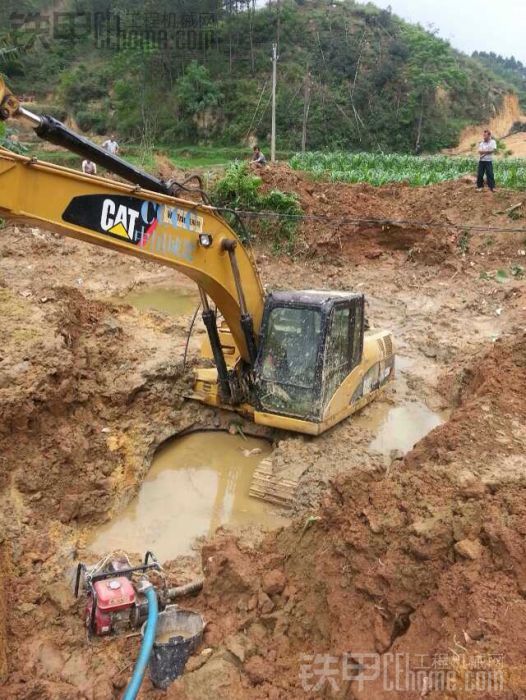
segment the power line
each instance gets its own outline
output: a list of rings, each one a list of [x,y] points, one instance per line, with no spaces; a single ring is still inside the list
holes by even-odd
[[[266,89],[268,82],[268,77],[265,82],[262,90],[255,110],[249,127],[246,133],[245,139],[246,138],[250,135],[250,133],[253,125],[263,97],[263,95]]]
[[[445,223],[413,220],[395,219],[342,217],[327,215],[292,214],[284,213],[269,210],[257,211],[235,209],[236,213],[241,216],[257,218],[267,217],[289,219],[300,221],[314,221],[327,222],[337,224],[358,224],[384,226],[409,226],[436,229],[449,229],[454,228],[468,231],[489,232],[522,233],[526,233],[526,228],[498,227],[490,227],[467,224]]]

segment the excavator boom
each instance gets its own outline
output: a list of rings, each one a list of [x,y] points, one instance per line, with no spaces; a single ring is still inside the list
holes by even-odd
[[[40,138],[89,159],[134,184],[134,188],[106,179],[82,175],[75,171],[15,155],[5,149],[0,149],[0,214],[45,227],[58,233],[174,267],[188,276],[198,284],[206,312],[206,294],[213,300],[225,319],[242,358],[253,365],[257,350],[254,335],[258,331],[263,311],[264,297],[259,275],[249,254],[239,243],[236,234],[213,207],[173,196],[174,184],[162,181],[128,163],[74,132],[56,119],[46,115],[37,115],[25,109],[0,78],[0,120],[19,119],[29,124]],[[207,199],[203,192],[175,182],[175,189],[197,193]],[[220,350],[211,339],[212,349],[217,354]]]
[[[203,292],[215,302],[230,329],[241,356],[249,362],[250,357],[241,323],[242,310],[227,248],[234,245],[248,313],[252,316],[256,333],[259,328],[263,310],[263,292],[259,276],[252,260],[234,232],[212,207],[165,195],[100,177],[89,176],[66,168],[38,161],[0,149],[0,216],[38,227],[123,253],[175,268],[195,281]]]
[[[370,402],[394,375],[394,353],[390,332],[365,330],[364,297],[350,292],[311,290],[265,294],[252,258],[218,210],[211,206],[202,190],[193,190],[205,203],[174,196],[174,186],[136,168],[85,139],[51,117],[36,115],[24,109],[0,79],[0,120],[19,119],[29,123],[39,136],[93,161],[126,179],[131,185],[93,176],[0,149],[0,216],[177,269],[198,284],[209,343],[203,354],[214,359],[215,369],[197,368],[192,397],[213,406],[233,408],[265,426],[318,435]],[[227,325],[217,327],[216,315],[208,303],[213,300]],[[175,183],[175,191],[188,190],[184,183]]]

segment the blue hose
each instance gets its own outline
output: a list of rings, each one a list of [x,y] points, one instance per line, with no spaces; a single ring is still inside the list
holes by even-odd
[[[151,653],[155,639],[158,615],[158,606],[156,593],[154,588],[150,585],[144,592],[147,599],[148,607],[148,617],[139,655],[134,668],[133,674],[125,690],[122,700],[135,700],[139,692]]]

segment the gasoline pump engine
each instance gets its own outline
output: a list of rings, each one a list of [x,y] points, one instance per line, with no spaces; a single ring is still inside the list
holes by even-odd
[[[78,598],[82,590],[85,594],[85,623],[89,636],[101,636],[139,629],[148,617],[148,605],[144,591],[145,585],[152,585],[157,597],[158,609],[162,611],[171,602],[179,598],[198,593],[204,587],[202,579],[178,586],[169,588],[162,568],[152,552],[147,551],[142,564],[134,567],[124,552],[112,553],[92,567],[80,562],[77,567],[75,586],[75,597]]]
[[[147,620],[148,606],[143,590],[145,581],[149,581],[154,587],[157,596],[159,609],[163,610],[169,599],[161,567],[152,552],[148,551],[145,556],[144,561],[140,566],[132,567],[126,554],[111,555],[97,565],[89,567],[82,563],[78,563],[75,585],[75,598],[83,589],[86,595],[85,610],[85,622],[89,635],[102,636],[139,628]],[[150,575],[156,573],[155,577]]]

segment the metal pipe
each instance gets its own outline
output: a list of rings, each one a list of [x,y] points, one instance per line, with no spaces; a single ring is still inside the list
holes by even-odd
[[[221,242],[221,248],[228,252],[239,302],[241,314],[243,315],[247,313],[246,302],[240,276],[239,268],[235,254],[235,249],[237,246],[236,240],[224,239]]]
[[[221,345],[214,312],[210,308],[207,296],[203,289],[199,285],[199,292],[203,309],[202,314],[202,318],[206,328],[218,374],[218,382],[223,400],[228,401],[232,399],[232,394],[230,386],[228,370]]]
[[[44,140],[66,149],[105,168],[126,180],[148,190],[167,195],[171,195],[171,188],[164,182],[133,166],[117,156],[106,152],[103,148],[74,132],[59,121],[48,115],[38,116],[20,107],[17,114],[24,119],[29,120],[37,135]]]
[[[34,128],[40,126],[42,122],[42,118],[39,116],[20,106],[17,111],[17,117],[21,118],[22,120],[27,122]]]
[[[202,189],[202,184],[199,176],[192,176],[181,183],[174,180],[168,182],[155,178],[144,171],[134,167],[120,158],[107,152],[95,144],[75,133],[59,121],[48,115],[38,115],[21,106],[19,100],[9,91],[0,74],[0,121],[5,121],[11,118],[16,118],[28,123],[35,131],[38,136],[56,145],[63,147],[84,158],[89,159],[126,180],[150,191],[173,196],[176,190],[182,190],[192,193],[199,193],[206,204],[210,205],[209,197]],[[190,188],[186,186],[186,182],[197,177],[199,188]]]
[[[166,597],[171,600],[172,600],[196,593],[202,590],[204,583],[204,579],[200,579],[193,582],[179,586],[168,589],[166,593]]]
[[[201,301],[201,304],[203,308],[203,311],[207,311],[211,309],[210,308],[207,295],[200,285],[198,285],[198,289]]]

